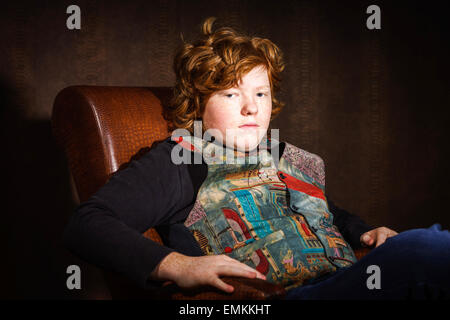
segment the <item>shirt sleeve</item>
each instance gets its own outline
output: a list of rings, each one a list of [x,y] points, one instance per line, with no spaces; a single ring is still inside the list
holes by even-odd
[[[344,239],[349,242],[350,246],[354,249],[361,248],[362,246],[360,242],[360,236],[364,233],[375,228],[365,223],[360,217],[359,217],[350,213],[343,209],[337,206],[329,199],[327,199],[329,207],[329,209],[333,215],[333,224],[337,226]]]
[[[137,160],[133,160],[128,167],[114,174],[105,185],[101,188],[89,199],[78,206],[65,229],[63,235],[64,244],[71,252],[90,263],[122,274],[136,283],[143,288],[154,286],[155,282],[148,279],[151,272],[163,258],[174,250],[144,237],[143,232],[152,227],[170,223],[171,218],[183,205],[183,184],[180,180],[179,167],[170,161],[171,145],[167,142],[160,144]]]

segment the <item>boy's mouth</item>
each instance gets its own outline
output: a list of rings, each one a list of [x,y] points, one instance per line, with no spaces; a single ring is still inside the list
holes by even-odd
[[[260,126],[255,123],[248,123],[250,124],[245,124],[238,127],[241,128],[256,128]]]

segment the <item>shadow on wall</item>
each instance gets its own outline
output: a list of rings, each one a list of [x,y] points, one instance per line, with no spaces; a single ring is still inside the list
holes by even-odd
[[[62,245],[62,232],[76,205],[71,192],[70,176],[64,154],[57,145],[52,135],[50,120],[29,120],[23,114],[23,106],[27,104],[19,89],[14,89],[4,79],[0,79],[1,113],[2,124],[1,133],[4,152],[2,156],[3,180],[4,185],[3,218],[1,234],[6,238],[1,242],[7,246],[2,250],[3,256],[1,266],[4,277],[0,298],[12,299],[110,299],[109,293],[100,270],[82,261],[69,253]],[[68,290],[66,286],[66,268],[74,263],[81,268],[81,290]]]

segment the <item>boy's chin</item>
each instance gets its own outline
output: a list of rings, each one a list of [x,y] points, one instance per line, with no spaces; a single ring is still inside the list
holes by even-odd
[[[260,143],[262,139],[255,138],[253,139],[247,139],[244,141],[238,141],[231,146],[226,145],[229,147],[231,147],[238,151],[245,152],[250,152],[256,149]]]

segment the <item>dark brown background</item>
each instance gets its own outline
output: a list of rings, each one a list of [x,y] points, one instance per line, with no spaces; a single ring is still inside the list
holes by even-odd
[[[411,1],[252,1],[234,0],[222,1],[110,1],[76,1],[81,8],[82,30],[67,30],[65,10],[73,1],[12,1],[2,4],[0,26],[2,44],[0,66],[2,169],[3,184],[1,274],[3,278],[0,296],[6,298],[108,298],[108,293],[99,270],[70,255],[61,245],[61,233],[75,206],[65,159],[52,138],[49,121],[55,95],[68,85],[171,86],[175,80],[171,68],[174,50],[180,43],[180,32],[188,41],[197,35],[203,19],[212,15],[219,18],[218,22],[238,28],[244,32],[269,38],[283,50],[287,64],[281,97],[286,103],[285,111],[273,122],[273,128],[281,128],[281,139],[320,155],[326,162],[327,191],[337,204],[360,216],[373,225],[385,225],[399,231],[441,223],[444,228],[450,227],[448,207],[448,153],[449,61],[448,13],[440,1],[416,4]],[[82,269],[82,291],[70,291],[65,288],[66,266],[77,263]],[[382,29],[371,31],[366,28],[366,7],[378,3],[382,12]]]

